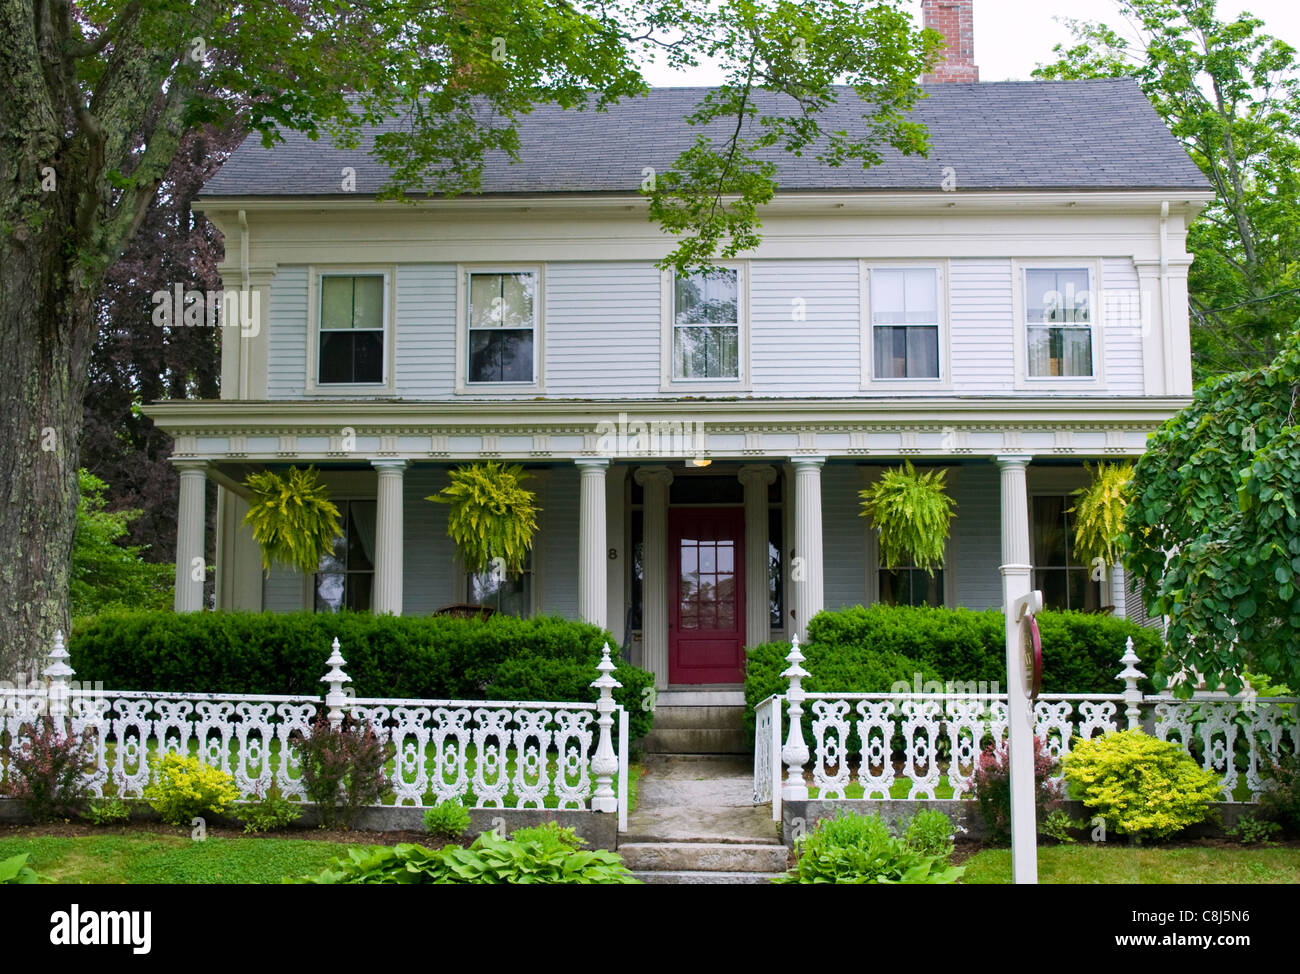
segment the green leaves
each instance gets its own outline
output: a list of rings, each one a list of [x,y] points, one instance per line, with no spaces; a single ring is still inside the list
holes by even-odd
[[[1123,515],[1128,502],[1127,488],[1132,476],[1132,464],[1108,464],[1102,461],[1094,471],[1092,484],[1073,493],[1080,498],[1071,512],[1076,513],[1074,555],[1081,564],[1090,564],[1097,558],[1101,558],[1106,566],[1118,564],[1124,548]]]
[[[283,475],[270,471],[250,474],[244,482],[253,495],[243,523],[251,527],[254,538],[261,547],[264,570],[269,574],[272,565],[278,563],[307,574],[316,572],[324,555],[332,549],[334,540],[342,536],[337,508],[328,498],[328,489],[317,481],[317,473],[312,466],[305,471],[293,466]]]
[[[941,470],[918,474],[909,460],[904,467],[886,470],[878,482],[859,494],[862,500],[860,516],[870,517],[874,528],[878,530],[881,567],[893,568],[909,564],[933,574],[933,569],[943,565],[945,546],[956,503],[947,495],[944,481],[947,471]]]
[[[425,499],[438,503],[449,504],[448,533],[462,554],[468,572],[486,573],[494,559],[500,559],[505,575],[518,574],[524,568],[537,525],[533,494],[521,485],[527,476],[520,465],[506,465],[497,461],[486,461],[460,466],[451,472],[449,485],[437,494]]]

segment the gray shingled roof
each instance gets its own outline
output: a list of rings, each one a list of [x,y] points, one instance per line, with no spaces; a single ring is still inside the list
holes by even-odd
[[[882,190],[939,190],[944,166],[954,168],[959,190],[1022,189],[1209,189],[1207,182],[1131,78],[1061,82],[1007,82],[929,85],[911,116],[930,130],[930,157],[907,157],[887,148],[882,164],[865,169],[855,162],[835,169],[818,163],[811,153],[799,157],[773,149],[781,191]],[[645,166],[664,172],[699,133],[683,120],[708,89],[660,88],[643,97],[624,100],[606,112],[568,111],[542,105],[519,121],[520,163],[512,164],[498,152],[487,158],[481,186],[485,194],[636,192]],[[373,194],[385,183],[386,172],[363,147],[348,152],[290,131],[285,142],[266,150],[252,134],[206,184],[203,196],[342,196],[340,173],[345,165],[357,169],[356,194]],[[822,126],[828,130],[861,128],[864,108],[851,88],[844,89]],[[759,92],[759,110],[767,115],[793,103],[783,96]]]

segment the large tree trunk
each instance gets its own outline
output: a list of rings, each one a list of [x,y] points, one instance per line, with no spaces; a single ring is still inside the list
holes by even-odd
[[[53,228],[44,233],[6,233],[0,243],[0,393],[5,430],[0,437],[0,483],[5,491],[0,512],[0,671],[8,680],[23,672],[34,675],[53,642],[55,629],[68,630],[68,582],[78,492],[78,449],[93,330],[92,294],[77,286],[79,270],[68,266],[63,245],[64,235]],[[12,213],[11,207],[0,205],[0,213]]]

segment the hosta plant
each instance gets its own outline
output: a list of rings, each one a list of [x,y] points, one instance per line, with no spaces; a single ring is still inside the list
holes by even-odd
[[[341,534],[339,509],[329,500],[327,487],[319,483],[315,468],[300,469],[295,466],[282,473],[267,471],[250,474],[244,482],[253,495],[245,519],[261,549],[263,568],[268,573],[275,563],[306,573],[319,570],[322,556],[329,552]]]
[[[918,474],[909,460],[902,467],[886,470],[875,484],[860,492],[862,516],[870,518],[871,524],[879,533],[880,566],[889,569],[907,565],[926,570],[930,574],[943,564],[945,547],[955,506],[945,487],[945,469]]]
[[[788,884],[954,884],[964,873],[964,867],[949,866],[946,852],[935,848],[935,835],[922,836],[919,829],[910,839],[897,837],[880,817],[873,815],[844,814],[819,820],[813,829],[800,838],[796,846],[797,861],[794,869],[772,882]]]
[[[493,460],[461,465],[451,472],[449,484],[438,493],[425,499],[435,502],[449,504],[448,533],[462,555],[467,570],[477,573],[487,572],[496,558],[507,576],[523,571],[537,525],[533,493],[522,485],[527,476],[520,465],[507,465]]]
[[[1164,838],[1208,818],[1212,803],[1221,798],[1222,783],[1217,775],[1204,769],[1175,742],[1165,742],[1136,729],[1102,734],[1089,740],[1077,740],[1064,761],[1065,775],[1073,793],[1091,810],[1103,817],[1109,830],[1141,837]]]
[[[1124,551],[1124,536],[1123,520],[1129,497],[1128,488],[1133,472],[1132,464],[1108,464],[1102,461],[1092,472],[1092,481],[1088,486],[1075,490],[1074,495],[1078,498],[1072,510],[1075,516],[1074,556],[1082,564],[1091,564],[1098,558],[1107,566],[1118,564]]]

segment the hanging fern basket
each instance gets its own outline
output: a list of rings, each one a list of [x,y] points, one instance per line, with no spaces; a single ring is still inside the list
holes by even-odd
[[[479,573],[488,571],[495,559],[502,559],[498,564],[507,576],[519,575],[525,566],[536,529],[535,495],[522,485],[527,476],[520,465],[507,465],[497,461],[484,461],[460,466],[452,471],[448,486],[426,500],[449,505],[448,534],[459,550],[468,571]]]
[[[305,573],[317,572],[322,557],[342,534],[339,509],[329,500],[328,488],[318,482],[316,469],[291,467],[283,474],[269,471],[251,474],[243,481],[252,494],[249,510],[244,519],[261,549],[263,568],[268,574],[274,563]]]
[[[932,576],[935,568],[943,567],[945,547],[956,503],[946,494],[945,469],[919,474],[908,460],[905,466],[886,470],[877,482],[859,494],[862,501],[860,516],[868,517],[879,534],[880,567],[891,569],[908,565],[924,570]]]
[[[1071,511],[1075,516],[1074,556],[1080,563],[1092,565],[1099,559],[1106,569],[1119,562],[1125,551],[1124,515],[1129,499],[1129,486],[1133,473],[1133,464],[1108,464],[1103,461],[1094,470],[1085,463],[1085,469],[1092,471],[1093,479],[1089,485],[1073,492],[1078,499]]]

